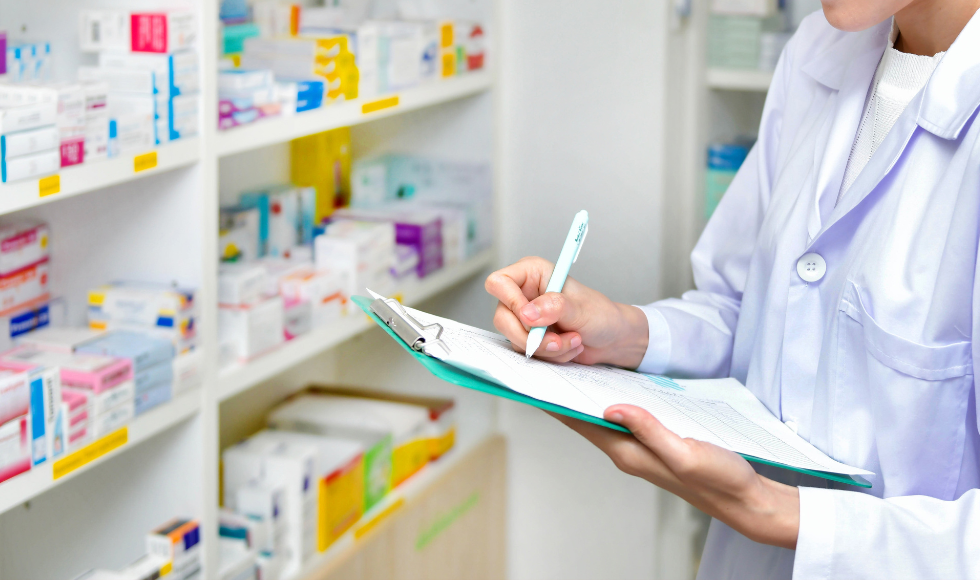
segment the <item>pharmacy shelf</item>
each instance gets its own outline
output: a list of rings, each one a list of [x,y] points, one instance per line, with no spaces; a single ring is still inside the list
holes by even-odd
[[[747,69],[736,69],[708,68],[706,76],[707,85],[710,89],[757,92],[767,92],[771,83],[773,72]]]
[[[358,550],[361,538],[365,537],[380,527],[388,516],[396,515],[398,511],[435,484],[465,458],[473,450],[486,443],[491,436],[464,447],[451,450],[434,462],[430,463],[388,494],[361,517],[358,523],[340,537],[324,552],[315,556],[298,572],[285,580],[318,580],[325,577],[348,556]]]
[[[58,175],[0,185],[0,214],[5,214],[130,181],[194,163],[199,159],[199,142],[196,137],[163,145],[141,154],[124,154],[108,160],[82,164],[64,169]]]
[[[86,453],[86,447],[66,457],[54,462],[47,462],[0,484],[0,514],[26,502],[76,477],[80,474],[95,468],[109,459],[126,451],[182,422],[197,413],[200,407],[200,389],[195,389],[179,396],[170,402],[146,413],[137,418],[128,425],[125,442],[112,450],[87,461],[77,461],[78,466],[57,479],[53,478],[55,465],[80,453]]]
[[[222,401],[232,397],[270,378],[315,355],[332,348],[374,327],[374,322],[357,312],[352,312],[347,316],[325,327],[317,329],[284,344],[273,351],[245,364],[238,364],[224,369],[220,374],[218,384],[218,398]],[[406,305],[415,305],[469,278],[493,263],[493,250],[488,250],[459,265],[439,271],[395,293]]]
[[[216,139],[217,156],[223,157],[287,141],[304,136],[341,127],[354,125],[450,101],[487,90],[492,86],[491,71],[481,71],[446,80],[440,80],[394,94],[370,99],[359,99],[334,104],[310,111],[283,117],[264,119],[248,125],[218,132]]]

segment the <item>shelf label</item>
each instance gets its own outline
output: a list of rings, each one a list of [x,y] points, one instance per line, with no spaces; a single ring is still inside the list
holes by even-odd
[[[404,505],[405,501],[404,497],[399,497],[396,501],[382,511],[377,515],[367,522],[355,529],[354,536],[358,540],[367,534]]]
[[[60,175],[57,174],[39,179],[39,196],[43,197],[56,194],[60,192]]]
[[[366,103],[362,105],[362,113],[366,114],[397,106],[399,103],[399,96],[397,95]]]
[[[89,463],[128,443],[128,425],[95,441],[62,459],[55,462],[53,466],[53,479],[56,480],[67,475]]]
[[[151,152],[136,156],[134,159],[134,172],[138,173],[139,172],[157,167],[157,154],[156,150]]]

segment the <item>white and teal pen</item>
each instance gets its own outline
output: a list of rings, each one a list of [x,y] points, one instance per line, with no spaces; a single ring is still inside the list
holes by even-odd
[[[576,214],[546,289],[546,292],[561,292],[568,276],[572,264],[576,261],[588,231],[589,216],[587,211],[583,210]],[[533,327],[529,333],[526,349],[526,355],[529,359],[540,346],[548,327]]]

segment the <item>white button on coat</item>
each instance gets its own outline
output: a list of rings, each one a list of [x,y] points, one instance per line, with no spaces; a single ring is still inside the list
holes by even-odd
[[[823,257],[815,253],[807,253],[800,258],[797,263],[797,272],[802,279],[807,282],[816,282],[823,278],[826,273],[826,262]]]

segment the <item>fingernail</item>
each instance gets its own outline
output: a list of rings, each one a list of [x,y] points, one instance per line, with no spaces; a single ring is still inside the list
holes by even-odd
[[[578,336],[574,336],[570,341],[570,345],[572,348],[576,348],[582,344],[582,339]]]
[[[609,419],[610,421],[618,423],[622,421],[624,417],[623,416],[622,414],[618,412],[613,412],[615,413],[610,414]]]
[[[530,321],[534,321],[540,318],[541,313],[538,307],[532,303],[529,303],[522,308],[521,312],[526,319]]]
[[[560,347],[559,343],[555,342],[549,342],[546,347],[546,350],[554,352],[554,351],[558,351]]]

